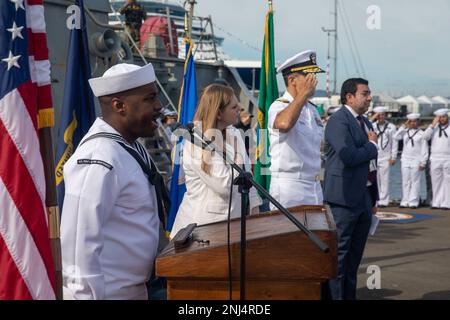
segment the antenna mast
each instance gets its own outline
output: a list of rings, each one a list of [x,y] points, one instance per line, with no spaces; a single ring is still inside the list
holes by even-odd
[[[336,92],[337,78],[337,58],[338,30],[338,19],[337,12],[338,0],[334,0],[334,29],[326,29],[322,26],[322,32],[327,32],[328,38],[328,59],[330,59],[330,55],[329,50],[330,47],[329,42],[330,33],[334,33],[334,58],[333,56],[334,63],[334,67],[333,88],[333,95],[336,95],[337,91]],[[328,85],[328,77],[327,79],[327,87]]]

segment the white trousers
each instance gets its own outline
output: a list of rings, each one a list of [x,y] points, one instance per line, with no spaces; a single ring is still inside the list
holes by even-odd
[[[300,205],[323,205],[323,192],[319,181],[310,181],[294,179],[271,177],[270,194],[282,205],[287,208]],[[271,210],[276,210],[272,203],[270,206]]]
[[[401,206],[410,207],[419,205],[420,193],[420,183],[421,173],[418,166],[414,166],[408,165],[406,166],[402,164],[401,170],[402,174],[402,195]]]
[[[450,208],[450,159],[448,160],[430,160],[430,170],[432,185],[432,191],[433,195],[432,204],[433,207],[442,208]]]
[[[389,195],[389,180],[390,170],[389,159],[379,159],[377,163],[377,178],[379,194],[379,198],[378,205],[387,206],[389,205],[390,196]]]

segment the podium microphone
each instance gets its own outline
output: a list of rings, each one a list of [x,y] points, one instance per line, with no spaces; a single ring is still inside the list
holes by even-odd
[[[188,140],[195,145],[199,146],[203,149],[211,148],[210,144],[212,144],[214,140],[209,141],[205,142],[202,137],[204,135],[195,127],[194,123],[189,123],[185,125],[179,123],[174,126],[173,134],[179,138],[183,138]]]
[[[173,133],[178,136],[182,136],[181,132],[179,131],[188,131],[191,135],[193,132],[194,125],[193,123],[189,123],[186,125],[180,124],[182,123],[178,123],[174,125],[173,129]],[[176,131],[179,130],[178,132]]]

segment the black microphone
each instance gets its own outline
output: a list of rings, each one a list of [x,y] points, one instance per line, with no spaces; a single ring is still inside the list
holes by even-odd
[[[200,147],[203,149],[207,149],[208,148],[214,150],[214,148],[209,145],[215,146],[213,144],[214,139],[210,140],[205,138],[200,130],[196,127],[195,127],[194,123],[189,123],[185,125],[178,123],[174,126],[173,135],[189,140],[191,143]]]

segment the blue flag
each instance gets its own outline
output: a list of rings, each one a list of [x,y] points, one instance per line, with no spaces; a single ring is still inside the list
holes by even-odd
[[[184,75],[182,88],[180,93],[180,97],[178,107],[178,122],[183,125],[185,125],[192,122],[195,112],[197,104],[197,91],[194,60],[192,54],[192,44],[190,41],[186,41],[186,57],[184,69]],[[180,138],[177,142],[175,149],[174,162],[170,191],[171,207],[167,223],[167,232],[170,232],[174,223],[178,209],[182,201],[186,189],[183,170],[180,166],[180,153],[182,149],[182,139]]]
[[[63,101],[62,105],[61,122],[58,134],[57,152],[56,161],[56,182],[58,194],[58,202],[61,213],[65,194],[63,175],[63,167],[74,151],[95,120],[95,111],[93,95],[88,80],[91,76],[91,72],[89,58],[89,53],[83,2],[82,0],[76,0],[75,3],[80,9],[80,29],[75,28],[70,31],[70,37],[68,51]]]

